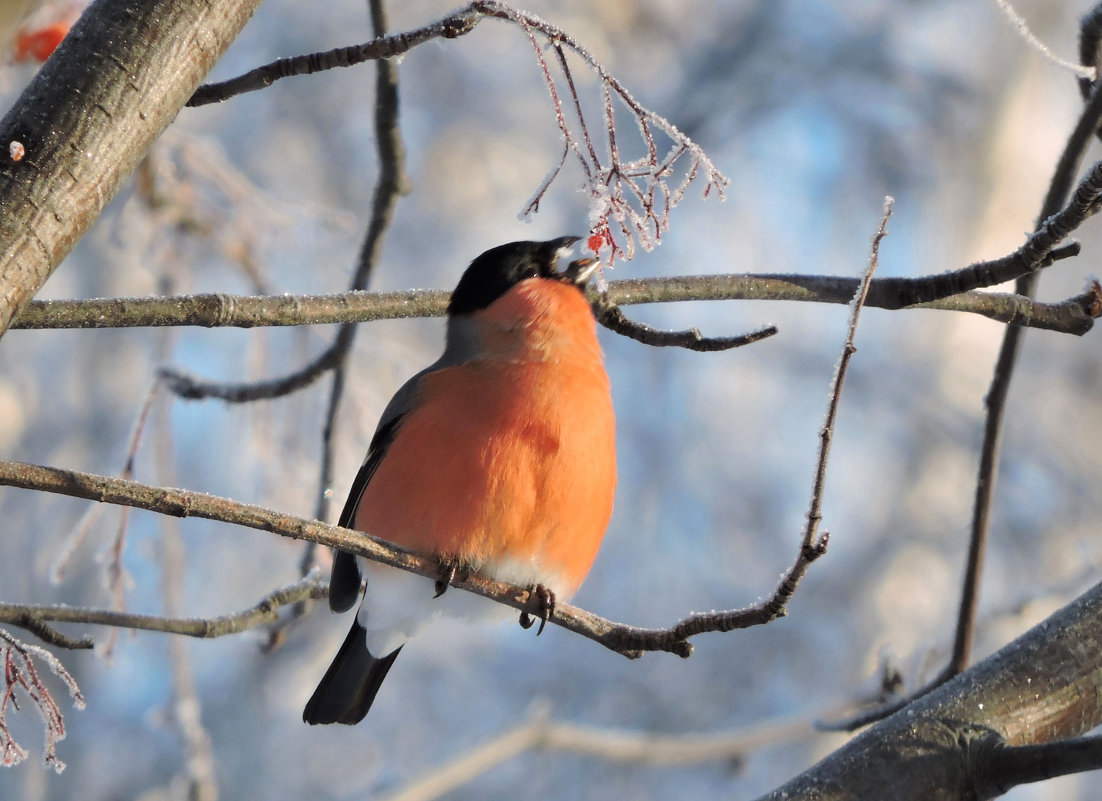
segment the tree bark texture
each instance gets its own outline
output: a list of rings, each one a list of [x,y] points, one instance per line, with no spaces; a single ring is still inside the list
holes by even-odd
[[[90,6],[0,123],[0,336],[89,228],[157,138],[172,120],[257,7],[260,0],[99,0]],[[20,159],[12,159],[13,141],[23,145]]]
[[[932,801],[987,798],[993,777],[987,774],[987,759],[996,740],[1012,746],[1059,741],[1092,730],[1102,719],[1102,582],[982,662],[863,733],[796,778],[763,798],[769,801],[848,801],[892,798],[896,801]]]

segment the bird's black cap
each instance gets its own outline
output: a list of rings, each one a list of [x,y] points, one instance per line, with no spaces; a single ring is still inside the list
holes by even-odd
[[[559,273],[556,268],[556,260],[562,250],[568,248],[581,238],[573,236],[567,236],[545,241],[521,241],[505,244],[488,250],[473,260],[462,276],[451,298],[448,309],[448,315],[468,314],[487,307],[522,280],[537,277],[573,282],[568,273]]]

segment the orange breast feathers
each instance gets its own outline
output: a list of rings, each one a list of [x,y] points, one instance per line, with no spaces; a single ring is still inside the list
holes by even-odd
[[[363,493],[355,520],[355,528],[413,550],[458,558],[505,580],[544,584],[565,599],[581,584],[594,560],[611,515],[616,479],[614,420],[609,384],[596,336],[596,324],[584,295],[575,287],[543,279],[527,279],[475,315],[481,340],[477,358],[426,374],[379,467]]]

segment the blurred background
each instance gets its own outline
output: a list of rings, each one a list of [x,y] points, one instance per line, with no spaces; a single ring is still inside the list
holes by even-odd
[[[697,638],[691,660],[656,653],[632,662],[552,626],[538,639],[516,626],[435,632],[410,644],[362,726],[310,728],[300,711],[350,624],[319,605],[289,629],[281,649],[264,652],[264,631],[202,642],[124,632],[109,650],[106,630],[95,629],[99,650],[58,654],[80,683],[89,708],[67,708],[63,775],[41,769],[41,724],[28,707],[11,722],[32,760],[0,775],[0,798],[183,799],[193,766],[182,733],[197,710],[213,751],[213,775],[222,799],[383,798],[544,710],[555,720],[606,730],[678,736],[733,733],[776,721],[814,721],[876,691],[880,661],[890,657],[913,687],[942,668],[951,640],[966,547],[986,392],[1002,327],[981,317],[943,312],[867,310],[838,419],[823,511],[832,548],[809,572],[784,619],[763,628]],[[574,35],[643,103],[688,133],[731,180],[725,203],[691,189],[658,249],[617,265],[607,278],[753,272],[860,275],[887,193],[897,199],[879,274],[928,275],[1013,251],[1034,224],[1050,174],[1081,105],[1073,76],[1028,47],[995,3],[938,0],[694,3],[676,0],[526,1],[525,6]],[[847,318],[843,306],[714,301],[627,308],[629,315],[653,325],[727,336],[774,322],[781,334],[751,347],[714,355],[647,347],[601,331],[618,417],[620,480],[611,530],[577,604],[609,618],[645,626],[668,625],[689,612],[744,606],[770,594],[794,558],[808,504],[818,433]],[[183,111],[143,168],[161,200],[154,206],[132,180],[39,295],[45,299],[223,291],[321,294],[346,289],[362,237],[377,167],[373,137],[373,65],[288,80],[220,105]],[[372,289],[451,288],[469,259],[499,242],[586,232],[588,214],[576,169],[562,174],[529,224],[517,216],[561,151],[551,105],[529,41],[519,28],[488,19],[467,36],[417,47],[398,66],[410,193],[399,201]],[[1012,387],[982,595],[977,659],[1000,646],[1095,581],[1099,557],[1102,355],[1095,338],[1031,331]],[[9,331],[0,348],[0,451],[8,458],[114,475],[123,470],[131,431],[160,364],[231,382],[279,376],[325,349],[336,328],[332,329]],[[158,401],[137,451],[135,479],[220,494],[304,517],[313,515],[328,379],[290,397],[252,405]],[[128,611],[205,617],[237,611],[297,577],[302,545],[255,531],[134,511],[126,529],[122,599]],[[807,727],[735,759],[670,768],[529,751],[485,773],[446,797],[747,798],[770,790],[846,740]],[[1,493],[0,601],[111,606],[103,574],[121,513],[107,507],[78,544],[71,539],[87,503],[9,488]],[[385,402],[404,380],[439,355],[442,320],[363,323],[356,338],[336,455],[334,520]],[[210,77],[220,80],[275,59],[371,39],[365,2],[268,0]],[[1055,53],[1074,60],[1082,2],[1019,0],[1017,8]],[[1039,294],[1052,301],[1081,293],[1102,249],[1097,220],[1078,232],[1084,255],[1046,270]],[[1017,789],[1008,799],[1087,799],[1098,782],[1087,775]],[[392,29],[416,28],[454,9],[442,0],[410,0],[390,7]],[[16,64],[1,73],[7,108],[35,68]],[[174,688],[193,684],[200,709],[173,704]],[[179,605],[166,601],[166,576],[181,580]],[[593,98],[598,84],[578,66],[579,90]],[[73,547],[59,583],[53,567]]]

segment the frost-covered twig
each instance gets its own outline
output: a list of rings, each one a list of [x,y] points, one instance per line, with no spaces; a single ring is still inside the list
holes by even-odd
[[[1053,64],[1074,74],[1079,78],[1093,81],[1098,77],[1095,68],[1087,65],[1079,65],[1071,61],[1059,57],[1033,33],[1024,17],[1016,10],[1010,0],[994,0],[995,4],[1009,21],[1013,24],[1024,41]]]
[[[556,122],[564,142],[563,153],[524,208],[522,219],[536,212],[546,192],[561,171],[568,157],[573,153],[584,175],[582,189],[589,198],[590,233],[587,244],[591,251],[604,254],[603,259],[610,267],[615,258],[631,260],[636,243],[649,252],[669,228],[669,213],[684,197],[690,184],[703,173],[705,198],[714,190],[722,198],[729,181],[699,147],[668,120],[642,105],[593,55],[565,31],[533,15],[499,2],[472,2],[471,9],[521,25],[531,41],[553,105]],[[601,79],[605,156],[598,155],[567,58],[568,50]],[[617,106],[623,107],[635,119],[645,154],[635,159],[625,158],[616,123]],[[569,113],[564,104],[552,66],[544,55],[542,39],[555,54],[555,65],[571,101]],[[670,188],[678,162],[688,162],[676,188]],[[660,155],[659,136],[670,141],[664,155]]]
[[[816,551],[825,548],[827,534],[818,535],[818,527],[821,520],[821,508],[830,448],[843,384],[851,357],[856,352],[855,335],[860,312],[868,295],[873,275],[878,265],[880,243],[887,234],[887,225],[892,213],[894,198],[886,197],[884,207],[884,212],[876,233],[873,238],[867,267],[860,284],[852,299],[846,337],[841,356],[837,364],[831,386],[826,419],[820,432],[820,446],[812,494],[802,546],[805,551]]]
[[[123,562],[129,519],[129,509],[124,507],[121,511],[114,535],[107,549],[99,558],[104,565],[103,582],[112,599],[112,609],[118,611],[125,610],[125,591],[130,579]],[[90,507],[67,537],[50,568],[51,581],[60,583],[76,551],[86,538],[103,509],[102,505],[97,504]],[[124,467],[119,475],[124,479],[134,478],[136,456],[157,391],[158,383],[154,382],[149,388],[130,432]],[[113,631],[100,652],[108,657],[112,654],[118,633]]]
[[[84,699],[73,677],[53,654],[41,647],[24,643],[5,630],[0,628],[0,665],[3,671],[3,680],[0,684],[0,766],[11,767],[25,760],[29,753],[12,737],[8,724],[8,714],[10,710],[20,711],[18,690],[29,699],[42,718],[45,732],[44,764],[59,773],[64,770],[65,764],[57,757],[56,746],[66,735],[65,723],[60,708],[42,681],[34,663],[35,659],[44,664],[64,682],[77,709],[84,709]]]

